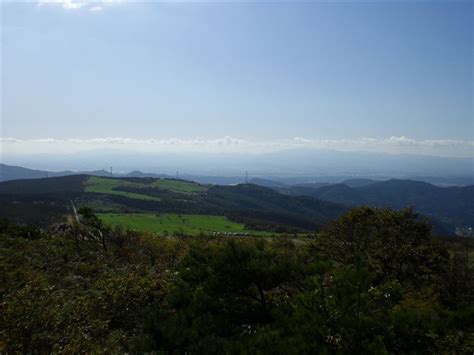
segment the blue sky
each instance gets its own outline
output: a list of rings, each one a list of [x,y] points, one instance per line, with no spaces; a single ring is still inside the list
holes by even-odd
[[[261,3],[164,3],[142,2],[81,3],[72,0],[58,3],[3,3],[3,144],[16,142],[31,150],[45,138],[72,145],[82,140],[87,147],[101,147],[103,137],[121,137],[132,142],[174,141],[174,147],[195,142],[211,142],[217,149],[230,140],[255,144],[286,144],[291,147],[293,141],[328,142],[354,142],[348,149],[363,149],[366,137],[376,142],[406,142],[408,152],[415,153],[427,144],[449,145],[449,155],[468,155],[474,139],[473,84],[473,2],[415,2]]]

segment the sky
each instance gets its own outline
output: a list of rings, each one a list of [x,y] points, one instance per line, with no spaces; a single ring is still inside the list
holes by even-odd
[[[62,152],[115,148],[148,151],[263,152],[296,148],[309,148],[455,156],[474,156],[474,102],[473,45],[474,2],[468,1],[290,2],[146,2],[61,0],[53,2],[39,1],[20,2],[8,1],[2,3],[2,154]]]

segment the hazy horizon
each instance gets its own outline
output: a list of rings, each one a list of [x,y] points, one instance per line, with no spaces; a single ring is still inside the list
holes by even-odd
[[[76,171],[107,170],[112,166],[116,173],[126,173],[136,170],[149,173],[166,174],[174,176],[177,170],[182,174],[222,176],[244,176],[246,170],[252,176],[268,177],[273,176],[329,176],[333,175],[350,176],[378,176],[398,178],[422,176],[455,177],[473,177],[474,158],[458,158],[408,154],[392,154],[373,152],[343,152],[334,150],[294,149],[255,154],[247,154],[227,152],[213,153],[191,152],[138,152],[123,150],[100,149],[73,153],[26,154],[4,156],[3,163],[41,170],[58,171],[69,170]]]

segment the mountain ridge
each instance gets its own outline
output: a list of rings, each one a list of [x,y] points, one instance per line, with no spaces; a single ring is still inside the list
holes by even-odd
[[[336,184],[315,188],[302,189],[295,186],[279,190],[280,192],[292,195],[308,195],[326,201],[343,204],[351,207],[363,205],[368,205],[376,207],[388,207],[398,209],[409,206],[413,206],[417,212],[440,221],[451,226],[451,231],[456,227],[462,228],[474,226],[474,185],[463,186],[441,187],[425,182],[413,180],[390,179],[385,181],[380,181],[355,187],[350,187],[345,184]]]
[[[62,208],[62,215],[69,213],[70,201],[75,201],[76,205],[94,205],[98,211],[139,212],[222,215],[251,226],[255,230],[312,231],[320,229],[329,221],[347,210],[345,206],[304,196],[290,196],[281,194],[273,189],[253,184],[225,185],[202,185],[192,182],[174,179],[99,177],[87,175],[70,175],[70,176],[8,181],[0,183],[0,216],[27,220],[27,216],[35,216],[34,223],[44,218],[44,222],[50,217],[47,210],[52,206],[55,211]],[[55,212],[52,216],[59,220],[59,215]],[[23,209],[23,215],[19,212]]]

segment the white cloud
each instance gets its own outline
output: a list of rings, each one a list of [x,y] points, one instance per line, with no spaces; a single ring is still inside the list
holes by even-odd
[[[124,149],[141,152],[199,152],[232,153],[267,153],[291,149],[326,149],[344,151],[358,151],[379,152],[397,154],[415,154],[460,157],[474,157],[474,141],[466,140],[451,140],[447,139],[433,140],[417,140],[404,137],[344,139],[311,139],[299,137],[270,140],[242,139],[227,136],[222,138],[210,139],[181,139],[177,138],[161,139],[154,138],[146,139],[141,139],[122,137],[72,138],[58,139],[54,138],[20,139],[12,137],[0,138],[0,147],[3,152],[29,154],[33,153],[76,152],[95,149]]]
[[[100,0],[96,1],[96,0],[92,1],[86,0],[36,0],[38,6],[50,5],[55,6],[60,6],[64,9],[69,10],[77,10],[83,8],[87,9],[92,12],[96,12],[104,10],[104,6],[108,6],[113,4],[122,2],[122,0]]]

